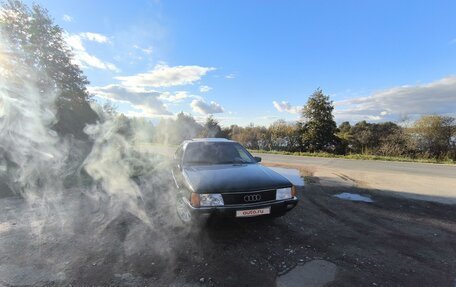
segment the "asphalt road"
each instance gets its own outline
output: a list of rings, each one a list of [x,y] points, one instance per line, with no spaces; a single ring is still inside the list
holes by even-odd
[[[350,170],[374,172],[389,172],[418,175],[423,175],[442,178],[456,178],[456,165],[431,164],[423,163],[400,162],[371,160],[357,160],[333,158],[327,158],[309,157],[285,155],[271,154],[255,153],[256,156],[261,156],[264,162],[279,163],[285,163],[303,165],[319,166]]]
[[[270,154],[254,154],[262,157],[262,164],[272,166],[279,166],[298,169],[302,176],[311,176],[324,186],[340,186],[365,188],[380,191],[386,193],[390,196],[406,197],[410,199],[415,199],[435,202],[452,205],[456,205],[456,166],[452,165],[417,163],[384,161],[325,158],[294,156]]]

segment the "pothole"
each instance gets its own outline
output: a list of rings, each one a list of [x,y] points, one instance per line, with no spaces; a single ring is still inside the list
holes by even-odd
[[[353,193],[349,193],[343,192],[345,193],[342,193],[334,195],[335,197],[346,200],[354,201],[358,201],[372,203],[373,201],[370,197],[357,194]]]
[[[322,260],[314,260],[308,262],[301,266],[297,265],[295,268],[284,275],[277,278],[276,282],[278,287],[293,287],[297,286],[316,287],[320,287],[324,286],[330,282],[334,280],[337,272],[337,266],[333,263],[328,261]]]

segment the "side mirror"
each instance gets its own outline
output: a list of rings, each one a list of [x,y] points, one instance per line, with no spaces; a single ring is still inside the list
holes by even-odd
[[[262,160],[262,158],[260,157],[255,156],[254,158],[257,162],[261,162]]]
[[[181,161],[179,159],[175,158],[174,160],[173,158],[173,162],[176,167],[180,170],[182,170]]]

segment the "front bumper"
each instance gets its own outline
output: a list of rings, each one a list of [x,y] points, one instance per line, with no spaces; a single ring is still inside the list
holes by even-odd
[[[229,217],[236,217],[236,211],[245,210],[256,209],[268,207],[271,207],[270,215],[282,215],[294,208],[298,204],[298,200],[297,196],[292,198],[283,200],[277,200],[264,202],[244,204],[236,204],[224,206],[210,207],[193,207],[190,202],[186,201],[188,207],[193,216],[201,217],[213,215],[217,215]]]

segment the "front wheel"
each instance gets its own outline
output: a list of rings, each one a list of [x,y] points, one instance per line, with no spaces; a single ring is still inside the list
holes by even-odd
[[[184,223],[191,223],[193,218],[188,206],[187,205],[184,201],[182,197],[178,197],[176,204],[176,208],[177,214],[180,220]]]

